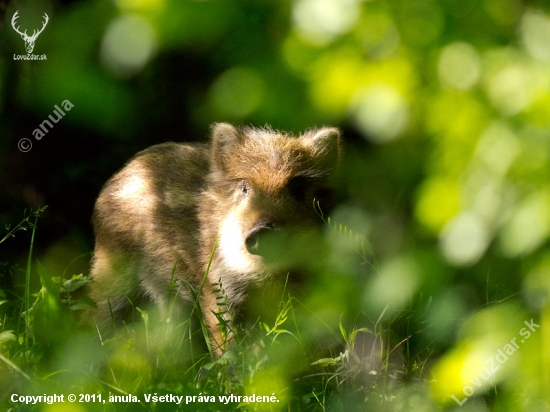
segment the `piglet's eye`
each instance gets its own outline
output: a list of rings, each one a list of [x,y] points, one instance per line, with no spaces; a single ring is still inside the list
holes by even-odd
[[[293,177],[288,184],[288,190],[292,197],[296,200],[300,202],[304,201],[306,198],[306,191],[308,187],[308,182],[306,178],[301,176]]]
[[[245,196],[247,195],[249,191],[249,187],[247,182],[243,180],[240,180],[239,183],[239,190],[240,194]]]

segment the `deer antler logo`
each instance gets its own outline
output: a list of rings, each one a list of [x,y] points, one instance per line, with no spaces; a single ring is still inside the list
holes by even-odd
[[[18,17],[18,12],[17,10],[13,17],[11,22],[13,28],[17,33],[21,35],[21,36],[25,42],[25,46],[28,54],[32,53],[36,40],[40,33],[43,31],[49,20],[48,14],[44,13],[45,20],[41,29],[39,30],[34,30],[32,35],[30,36],[27,35],[26,30],[22,33],[16,25],[16,21]]]

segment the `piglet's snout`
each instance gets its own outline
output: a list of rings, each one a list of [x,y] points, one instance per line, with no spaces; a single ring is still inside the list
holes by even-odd
[[[266,237],[270,234],[275,230],[273,223],[265,221],[262,221],[253,226],[253,227],[248,233],[245,240],[246,249],[250,254],[262,256],[265,255],[266,249]]]

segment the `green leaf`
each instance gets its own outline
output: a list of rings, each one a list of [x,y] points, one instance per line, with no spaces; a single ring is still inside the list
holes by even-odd
[[[347,341],[347,334],[342,323],[342,316],[340,316],[339,323],[339,327],[342,335],[344,339],[344,341]]]
[[[12,341],[16,341],[16,337],[13,332],[12,330],[7,330],[0,333],[0,342]]]
[[[48,275],[47,270],[41,262],[37,260],[37,270],[39,274],[41,283],[48,293],[52,295],[52,297],[59,298],[59,287],[52,281],[52,277]]]
[[[75,275],[70,279],[64,282],[62,287],[61,290],[62,292],[69,291],[67,292],[72,292],[92,282],[93,280],[89,277],[81,274],[79,275]]]
[[[339,357],[337,358],[323,358],[316,361],[311,364],[313,367],[313,365],[328,366],[333,365],[339,362],[340,361]]]
[[[82,310],[90,308],[95,308],[98,306],[97,305],[91,298],[87,297],[83,297],[75,301],[70,307],[70,309],[74,311],[78,310]]]
[[[360,332],[368,333],[372,333],[372,331],[370,329],[366,328],[359,328],[361,329],[354,330],[350,335],[350,340],[353,341],[355,340],[356,335]]]

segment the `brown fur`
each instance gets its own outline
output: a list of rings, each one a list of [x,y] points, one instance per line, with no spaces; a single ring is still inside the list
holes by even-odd
[[[91,273],[95,281],[92,285],[91,296],[99,306],[91,316],[102,328],[109,325],[112,312],[117,320],[123,317],[128,304],[127,296],[134,301],[144,298],[154,301],[166,316],[168,292],[175,264],[174,280],[184,280],[197,292],[201,291],[200,304],[217,354],[223,349],[222,338],[215,313],[219,312],[215,290],[220,279],[232,314],[240,310],[250,289],[268,283],[277,273],[253,247],[263,243],[263,233],[293,228],[308,227],[320,223],[311,205],[321,189],[330,186],[330,176],[338,163],[340,155],[340,137],[337,129],[327,128],[309,131],[298,138],[268,129],[238,128],[222,123],[213,126],[211,143],[207,145],[166,143],[154,146],[141,152],[107,182],[96,203],[93,219],[96,241]],[[187,285],[180,282],[175,289],[183,301],[193,301]],[[203,279],[217,238],[218,244],[205,283]]]

